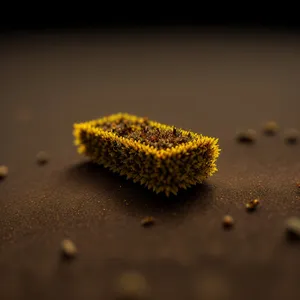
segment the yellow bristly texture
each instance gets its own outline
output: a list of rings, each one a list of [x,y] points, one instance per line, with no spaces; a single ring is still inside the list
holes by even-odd
[[[113,132],[103,130],[100,126],[105,123],[112,123],[121,118],[133,122],[143,122],[143,118],[123,113],[118,113],[107,117],[82,123],[74,124],[74,129],[73,134],[75,138],[75,144],[78,148],[78,152],[90,158],[97,163],[100,164],[114,172],[127,177],[137,183],[141,184],[157,193],[164,193],[168,196],[172,193],[176,195],[179,189],[185,189],[194,185],[202,182],[217,171],[216,161],[219,156],[220,151],[217,138],[210,137],[176,128],[183,135],[192,137],[191,141],[166,149],[158,149],[144,143],[120,136]],[[149,121],[149,126],[162,130],[172,130],[173,126],[158,123],[154,121]]]

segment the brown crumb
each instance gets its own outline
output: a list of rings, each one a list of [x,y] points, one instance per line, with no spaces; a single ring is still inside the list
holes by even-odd
[[[248,130],[241,132],[237,133],[237,137],[236,135],[237,141],[238,141],[242,143],[252,143],[256,141],[256,131],[252,129],[248,129]]]
[[[299,131],[295,129],[290,129],[286,131],[285,135],[285,139],[286,143],[291,144],[296,144],[298,142],[299,138]]]
[[[260,202],[259,199],[255,199],[250,201],[246,204],[246,208],[248,211],[252,211],[256,209]]]
[[[278,124],[274,121],[270,121],[268,122],[264,125],[263,130],[266,135],[274,135],[278,132],[279,128]]]
[[[43,165],[47,163],[48,163],[49,159],[49,155],[44,151],[40,151],[40,153],[39,151],[36,157],[37,158],[37,162],[39,165]]]
[[[8,167],[4,165],[0,165],[0,180],[5,178],[6,176],[7,178],[8,172]]]
[[[141,225],[145,227],[148,227],[154,225],[155,221],[153,217],[151,216],[150,216],[143,218],[141,221]]]
[[[226,228],[230,228],[234,225],[234,221],[232,217],[229,215],[225,215],[223,218],[223,226]]]
[[[74,258],[77,254],[77,248],[74,243],[70,240],[68,239],[66,239],[62,241],[61,245],[62,253],[65,258]]]

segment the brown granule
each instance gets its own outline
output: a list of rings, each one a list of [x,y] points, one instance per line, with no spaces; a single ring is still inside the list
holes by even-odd
[[[61,246],[62,253],[65,258],[74,258],[77,254],[77,248],[75,244],[70,240],[68,239],[66,239],[62,241]]]
[[[141,225],[145,227],[148,227],[154,225],[155,221],[155,219],[151,216],[150,216],[143,218],[141,221]]]
[[[8,167],[4,165],[0,165],[0,180],[3,179],[8,176]]]
[[[226,228],[231,228],[234,224],[234,218],[233,220],[232,216],[228,215],[225,215],[223,218],[223,226]]]
[[[296,144],[298,142],[299,138],[299,131],[295,129],[290,129],[286,131],[285,136],[285,142],[289,144]]]
[[[256,209],[260,202],[259,199],[255,199],[250,201],[246,204],[246,208],[248,211],[252,211]]]
[[[238,142],[243,143],[252,143],[256,141],[256,131],[252,129],[248,129],[248,130],[237,133],[237,134],[236,138]]]
[[[37,161],[37,162],[39,165],[43,165],[47,163],[48,163],[49,159],[49,155],[44,151],[39,151],[41,152],[38,152],[36,157]]]
[[[278,124],[274,121],[270,121],[268,122],[264,125],[263,130],[266,135],[274,135],[278,132],[279,128]]]

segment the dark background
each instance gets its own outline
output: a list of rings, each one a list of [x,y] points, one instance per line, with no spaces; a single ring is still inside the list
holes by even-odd
[[[99,5],[98,3],[74,3],[63,2],[59,4],[52,2],[45,2],[44,6],[28,2],[15,4],[17,3],[4,2],[1,6],[1,12],[0,27],[2,31],[29,30],[50,30],[75,29],[80,30],[87,29],[92,30],[97,29],[101,30],[112,29],[122,30],[130,28],[139,28],[148,29],[166,27],[180,28],[185,27],[193,28],[212,27],[223,27],[235,29],[254,29],[281,30],[294,31],[299,29],[299,19],[297,13],[297,6],[287,2],[283,3],[258,3],[253,2],[245,4],[238,3],[210,3],[208,2],[199,4],[195,3],[191,4],[173,3],[168,5],[164,3],[157,4],[153,3],[147,5],[128,3],[114,3],[104,2]]]
[[[1,10],[7,18],[1,18],[0,61],[0,163],[9,166],[9,176],[0,183],[0,299],[115,299],[114,283],[121,272],[133,269],[142,272],[150,284],[153,299],[299,299],[300,253],[299,243],[286,240],[285,219],[300,213],[300,197],[295,184],[300,178],[299,144],[290,147],[284,143],[284,131],[290,128],[299,128],[300,47],[297,23],[290,13],[286,19],[283,13],[272,19],[269,14],[257,14],[251,18],[242,13],[220,17],[205,10],[188,15],[174,16],[126,13],[98,10],[91,15],[64,13],[47,16],[47,5],[44,12],[18,15]],[[72,124],[120,111],[146,116],[158,121],[220,138],[221,155],[218,161],[219,172],[203,184],[168,199],[153,194],[130,182],[88,162],[77,154],[72,142]],[[68,264],[60,260],[59,245],[64,237],[70,237],[79,248],[79,258]],[[259,137],[254,145],[239,145],[234,138],[237,129],[256,129]],[[269,119],[277,121],[281,129],[276,137],[265,137],[261,132],[262,124]],[[229,212],[237,223],[232,231],[224,231],[221,225],[222,216]],[[245,211],[245,203],[255,197],[261,197],[261,207],[251,215]],[[36,164],[35,155],[40,150],[46,150],[51,157],[49,164],[42,167]],[[140,226],[140,220],[150,214],[158,220],[154,227],[146,229]]]

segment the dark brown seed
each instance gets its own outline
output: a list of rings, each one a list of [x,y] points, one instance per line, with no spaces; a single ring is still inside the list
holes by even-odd
[[[6,176],[7,178],[8,172],[8,167],[4,165],[1,165],[0,168],[0,180],[5,178]]]
[[[141,225],[145,227],[148,227],[154,225],[155,221],[153,217],[151,216],[150,216],[143,218],[141,221]]]
[[[230,228],[234,225],[234,221],[232,217],[229,215],[225,215],[223,218],[223,226],[226,228]]]
[[[74,258],[77,254],[77,249],[75,245],[71,240],[67,239],[66,239],[62,241],[61,245],[62,253],[65,258]]]
[[[244,143],[251,143],[255,142],[256,138],[256,131],[251,129],[249,129],[243,132],[239,132],[236,137],[239,142]]]
[[[41,151],[37,154],[36,159],[37,157],[37,163],[41,165],[48,163],[49,159],[49,157],[47,153],[43,151]]]
[[[250,201],[246,204],[246,208],[248,211],[252,211],[256,209],[260,202],[259,199],[255,199]]]
[[[278,124],[277,123],[273,121],[270,121],[268,122],[264,125],[263,130],[266,135],[274,135],[278,132],[279,128]]]
[[[299,131],[295,129],[290,129],[286,131],[285,135],[285,139],[286,143],[291,144],[296,144],[298,142],[299,138]]]
[[[150,138],[151,142],[153,142],[157,141],[157,137],[155,136],[151,136]]]

